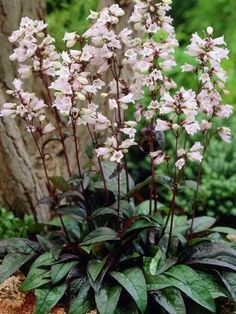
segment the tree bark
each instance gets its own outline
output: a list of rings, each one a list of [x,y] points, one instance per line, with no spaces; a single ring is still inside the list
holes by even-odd
[[[20,214],[28,210],[33,209],[40,198],[45,195],[46,191],[45,187],[36,176],[33,169],[33,163],[27,147],[27,142],[22,135],[20,124],[15,120],[5,118],[0,120],[0,202]],[[8,38],[11,35],[12,31],[17,29],[20,21],[23,16],[28,16],[32,18],[42,19],[45,15],[46,4],[45,0],[0,0],[0,40],[1,44],[0,57],[0,103],[3,104],[6,100],[6,90],[12,88],[11,82],[17,75],[16,70],[16,66],[9,60],[9,56],[12,52],[12,44],[9,43]],[[50,213],[44,208],[37,209],[37,217],[39,221],[46,220]]]

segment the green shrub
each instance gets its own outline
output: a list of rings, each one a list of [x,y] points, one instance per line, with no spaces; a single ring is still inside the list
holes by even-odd
[[[29,214],[25,214],[23,218],[22,219],[17,217],[10,211],[6,209],[2,208],[0,208],[0,239],[10,238],[17,237],[27,237],[32,230],[34,225],[33,216]]]

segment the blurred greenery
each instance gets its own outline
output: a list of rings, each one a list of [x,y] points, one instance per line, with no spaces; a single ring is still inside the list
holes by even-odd
[[[88,25],[88,21],[86,19],[91,9],[92,10],[97,10],[98,0],[88,0],[84,1],[78,0],[48,0],[48,19],[47,19],[49,26],[49,31],[52,36],[56,38],[56,45],[58,49],[63,50],[65,47],[63,41],[64,34],[66,31],[69,32],[78,31],[76,32],[82,33],[85,31]]]
[[[177,37],[180,42],[180,46],[176,52],[177,63],[181,65],[188,61],[188,57],[184,53],[185,46],[188,45],[192,33],[197,32],[201,34],[208,25],[213,27],[215,36],[225,36],[225,40],[230,50],[229,60],[224,63],[224,67],[229,76],[227,87],[230,91],[229,95],[225,97],[225,101],[231,104],[236,103],[236,0],[214,0],[210,1],[202,0],[173,0],[173,7],[172,14],[177,32]],[[203,165],[203,172],[199,196],[199,210],[211,215],[236,215],[236,140],[234,136],[236,132],[236,113],[234,113],[235,118],[228,120],[227,124],[232,126],[233,141],[231,145],[226,144],[217,139],[213,141],[207,155],[207,157]],[[88,25],[86,17],[90,9],[96,10],[99,0],[89,0],[85,1],[77,0],[48,0],[48,20],[50,33],[57,39],[57,46],[60,50],[64,48],[62,38],[65,31],[76,31],[83,32]],[[145,155],[141,153],[131,153],[129,163],[136,180],[140,180],[148,175],[149,167],[145,159]],[[193,77],[190,75],[181,74],[178,66],[173,73],[174,79],[180,85],[184,85],[187,89],[193,86]],[[186,211],[191,210],[191,203],[185,201],[193,196],[186,191],[188,197],[183,197],[178,200],[180,206]],[[186,175],[190,180],[195,171],[193,164],[186,169]],[[170,196],[162,194],[161,198],[167,198]],[[130,110],[131,116],[134,110]]]
[[[25,237],[29,236],[29,235],[34,228],[34,221],[33,216],[29,214],[24,214],[23,218],[19,218],[14,215],[14,213],[6,209],[0,207],[0,239],[10,238],[17,237]]]

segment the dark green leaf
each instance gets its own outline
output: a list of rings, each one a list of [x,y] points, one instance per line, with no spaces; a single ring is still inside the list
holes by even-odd
[[[215,304],[204,280],[201,280],[200,276],[193,270],[189,267],[184,265],[177,265],[168,270],[165,274],[171,277],[171,281],[173,281],[173,286],[174,286],[182,291],[189,297],[196,302],[209,310],[215,312]]]
[[[92,213],[92,218],[95,218],[99,216],[110,215],[117,216],[117,211],[115,209],[106,207],[104,208],[100,208],[96,210]]]
[[[74,215],[76,219],[78,218],[81,222],[86,221],[87,214],[86,213],[84,209],[77,207],[59,207],[56,211],[57,213],[65,215]]]
[[[155,229],[160,229],[160,225],[158,223],[154,222],[144,219],[140,219],[140,220],[135,221],[131,226],[126,232],[126,234],[129,233],[136,231],[140,232],[144,230]]]
[[[103,268],[106,262],[107,258],[105,258],[101,261],[95,260],[90,260],[88,264],[88,272],[94,282],[96,280]]]
[[[57,283],[66,276],[73,266],[74,266],[79,262],[73,261],[72,262],[62,263],[60,263],[52,265],[51,270],[51,275],[52,283],[55,284]]]
[[[182,297],[180,291],[175,288],[166,288],[151,294],[154,298],[154,300],[164,308],[167,313],[172,314],[186,314],[186,311],[184,302]]]
[[[208,288],[209,292],[210,292],[213,299],[221,297],[228,297],[227,291],[223,288],[221,284],[216,280],[215,276],[214,276],[211,274],[206,273],[202,271],[198,271],[197,273],[201,280],[205,282],[205,284]]]
[[[30,255],[19,253],[11,253],[7,255],[6,255],[1,265],[0,272],[0,283],[2,282],[14,273],[19,270],[19,268],[32,258],[35,255]]]
[[[35,314],[45,314],[50,312],[50,311],[58,302],[63,296],[66,290],[66,284],[50,288],[44,288],[36,289],[35,291],[36,301],[35,310]]]
[[[43,254],[38,257],[34,262],[31,267],[31,269],[36,268],[42,266],[50,266],[53,262],[52,252],[47,252]]]
[[[26,278],[21,287],[21,291],[24,292],[30,291],[42,286],[50,282],[51,280],[51,273],[49,270],[45,269],[35,268],[31,268]]]
[[[107,287],[109,286],[103,286],[99,291],[95,296],[95,297],[97,308],[100,314],[113,314],[117,306],[121,292],[122,288],[119,286]]]
[[[234,272],[223,272],[221,275],[224,283],[232,298],[236,301],[236,273]]]
[[[50,177],[49,179],[52,183],[54,186],[54,187],[63,192],[69,191],[71,188],[70,184],[62,177],[60,176],[53,176],[55,177]]]
[[[124,271],[122,272],[124,273],[118,272],[111,272],[110,274],[120,285],[124,287],[124,288],[131,296],[134,300],[138,307],[142,314],[143,313],[144,313],[147,306],[147,289],[145,279],[143,273],[140,268],[135,267],[135,268],[128,269]]]
[[[86,151],[85,149],[86,154],[90,160],[91,158],[92,160],[94,153],[93,155],[94,145],[92,144],[90,144],[86,146]]]
[[[85,314],[91,310],[91,304],[89,300],[88,294],[90,287],[88,280],[81,288],[78,295],[72,302],[71,306],[70,306],[68,314]]]
[[[195,233],[201,232],[209,229],[210,228],[215,224],[216,220],[215,218],[206,216],[201,216],[203,217],[198,217],[194,218],[193,226],[192,228],[192,232]],[[190,227],[192,222],[191,218],[190,220],[187,221],[188,226]]]
[[[12,239],[1,240],[0,243],[0,253],[1,255],[5,255],[8,253],[17,253],[30,254],[34,254],[40,251],[40,247],[38,243],[34,241],[31,241],[27,239],[17,238],[10,238]]]
[[[112,229],[107,227],[100,227],[93,231],[85,237],[81,245],[87,245],[102,242],[112,240],[117,240],[119,239],[116,232]]]

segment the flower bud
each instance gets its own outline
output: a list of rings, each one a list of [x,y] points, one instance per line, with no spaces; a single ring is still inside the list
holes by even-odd
[[[207,33],[208,35],[212,35],[213,31],[213,28],[209,26],[208,28],[207,26]]]
[[[86,100],[86,98],[81,92],[77,92],[76,95],[79,100],[84,101]]]
[[[101,97],[106,98],[108,95],[108,93],[101,93]]]
[[[164,4],[171,5],[172,4],[172,0],[162,0]]]

